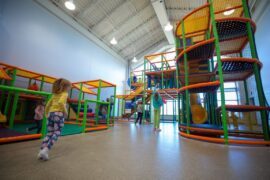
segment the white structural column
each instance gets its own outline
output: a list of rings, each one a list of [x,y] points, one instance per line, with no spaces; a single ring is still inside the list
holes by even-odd
[[[164,27],[169,21],[169,20],[165,6],[164,0],[151,0],[151,2],[157,16],[161,26],[167,39],[169,43],[170,44],[174,44],[174,38],[173,31],[166,31],[165,32]]]

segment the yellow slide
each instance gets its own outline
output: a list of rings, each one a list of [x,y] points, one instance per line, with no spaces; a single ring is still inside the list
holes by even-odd
[[[127,100],[131,100],[135,97],[142,93],[144,89],[143,84],[144,83],[137,83],[137,88],[128,95],[125,99]]]
[[[194,124],[202,124],[206,122],[208,117],[208,113],[207,112],[202,106],[200,102],[199,95],[197,94],[190,94],[190,101],[192,117],[192,120]]]
[[[204,107],[202,107],[199,96],[199,94],[190,94],[190,103],[192,116],[192,120],[194,124],[202,124],[206,122],[208,118],[208,114]],[[203,67],[203,66],[207,66],[207,64],[201,64],[198,62],[190,62],[189,65],[189,72],[192,73],[204,73],[208,71],[199,69]]]
[[[6,123],[7,121],[7,119],[5,115],[3,115],[0,111],[0,123]]]

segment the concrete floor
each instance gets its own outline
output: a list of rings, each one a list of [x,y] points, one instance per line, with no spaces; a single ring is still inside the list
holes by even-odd
[[[106,131],[69,136],[62,137],[51,152],[49,161],[45,162],[38,161],[36,157],[41,140],[3,145],[0,146],[0,179],[35,180],[43,179],[46,180],[79,180],[90,179],[107,180],[111,179],[115,180],[136,179],[144,180],[151,179],[169,180],[178,179],[240,179],[270,179],[270,147],[253,147],[227,146],[186,139],[179,137],[176,126],[172,124],[162,124],[162,131],[159,133],[154,133],[150,125],[135,126],[134,124],[122,123]]]

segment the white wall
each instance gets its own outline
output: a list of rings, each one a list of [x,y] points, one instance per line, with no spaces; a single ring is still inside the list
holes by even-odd
[[[262,15],[258,20],[256,23],[257,27],[257,29],[255,35],[255,39],[259,60],[262,62],[263,66],[261,73],[262,82],[265,94],[266,97],[268,102],[270,102],[270,80],[269,82],[270,73],[269,69],[270,67],[270,63],[269,59],[270,55],[269,45],[270,41],[270,35],[268,31],[269,31],[270,27],[270,20],[269,22],[270,16],[270,6],[268,2],[268,6],[265,9]],[[249,97],[254,97],[255,99],[255,104],[259,104],[257,93],[256,83],[255,78],[253,75],[248,81],[248,87]],[[251,54],[249,45],[248,44],[243,53],[244,57],[251,57]],[[241,98],[244,99],[244,96]]]
[[[270,70],[269,72],[270,64],[269,60],[270,54],[269,48],[270,38],[269,30],[270,28],[270,7],[269,2],[267,6],[264,10],[264,11],[260,17],[261,18],[255,18],[259,20],[256,21],[257,29],[255,33],[255,40],[259,59],[263,64],[263,69],[262,67],[261,74],[262,82],[266,98],[269,104],[270,100],[270,81],[269,83]],[[256,83],[255,78],[256,77],[252,76],[248,79],[247,83],[248,85],[248,92],[249,98],[254,98],[255,104],[255,105],[259,105],[259,101],[258,97]],[[244,87],[243,83],[239,83],[240,92],[240,100],[241,104],[245,104],[246,102],[245,100]],[[249,45],[247,45],[243,51],[243,56],[246,57],[250,58],[251,57],[251,53]],[[257,119],[260,119],[260,113],[258,112],[256,113]],[[261,124],[260,120],[258,123]]]
[[[268,3],[268,5],[258,22],[256,22],[257,26],[257,30],[255,34],[255,37],[258,55],[259,56],[259,60],[263,63],[263,68],[261,72],[262,82],[264,87],[265,95],[269,103],[270,103],[270,83],[269,79],[270,75],[270,44],[270,32],[269,34],[270,26],[270,3]]]
[[[123,80],[125,80],[127,65],[107,52],[103,49],[95,44],[69,25],[55,16],[32,0],[0,0],[0,61],[34,71],[57,77],[63,77],[68,79],[73,82],[78,81],[96,79],[102,79],[117,84],[117,93],[122,93]]]

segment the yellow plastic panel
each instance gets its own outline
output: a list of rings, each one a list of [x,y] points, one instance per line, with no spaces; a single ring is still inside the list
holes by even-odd
[[[162,55],[158,54],[154,54],[152,55],[146,56],[145,58],[150,61],[154,60],[155,59],[160,56]]]
[[[185,35],[196,34],[194,33],[202,32],[207,30],[209,26],[210,17],[209,8],[209,4],[204,5],[196,9],[184,17],[184,18]],[[176,35],[181,37],[182,35],[182,27],[181,21],[177,26],[176,31]]]
[[[192,42],[195,43],[201,42],[201,41],[205,40],[205,35],[199,35],[201,36],[196,36],[192,38]]]
[[[88,88],[87,89],[84,85],[82,88],[82,92],[89,94],[97,95],[97,93]],[[73,85],[76,89],[80,90],[80,85],[78,84],[73,84]]]
[[[51,83],[55,83],[53,82],[57,79],[56,78],[45,75],[39,74],[39,73],[28,70],[23,69],[18,67],[3,63],[0,62],[0,66],[2,66],[2,68],[0,69],[11,70],[16,69],[17,71],[16,70],[16,75],[19,76],[26,78],[34,79],[36,80],[40,80],[40,81],[42,80],[42,76],[44,76],[44,82]]]
[[[84,83],[90,86],[97,87],[99,86],[99,81],[93,81],[89,82]]]
[[[104,87],[112,87],[113,85],[109,83],[102,81],[101,86]]]
[[[130,93],[131,94],[127,96],[126,99],[127,100],[131,100],[135,97],[141,94],[141,93],[144,89],[143,85],[142,87],[137,88],[135,91]]]
[[[94,81],[90,81],[84,82],[84,83],[90,86],[97,87],[99,87],[99,81],[101,81],[101,87],[114,87],[115,85],[110,83],[103,80],[92,80]]]
[[[39,76],[39,75],[40,74],[29,71],[18,69],[17,70],[16,76],[17,74],[17,76],[21,76],[27,78],[31,78]]]
[[[4,69],[0,68],[0,79],[11,80],[12,78],[6,73]]]
[[[228,15],[224,15],[224,12],[216,14],[215,15],[215,19],[231,18],[234,17],[241,17],[243,13],[243,8],[241,7],[242,8],[238,8],[234,9],[234,12],[232,14]]]
[[[241,17],[243,12],[242,4],[242,0],[214,0],[213,3],[214,10],[215,14],[215,18],[217,19],[233,17]],[[231,14],[225,15],[224,14],[224,10],[228,9],[232,9],[230,8],[234,8],[233,12]]]
[[[44,82],[52,84],[55,82],[56,78],[45,76],[44,77]],[[41,81],[42,80],[42,76],[39,76],[34,79],[39,80]]]
[[[45,77],[44,80],[45,82],[53,84],[54,83],[56,79],[54,78],[49,77]]]
[[[116,98],[121,99],[123,99],[128,96],[126,95],[116,95]]]

